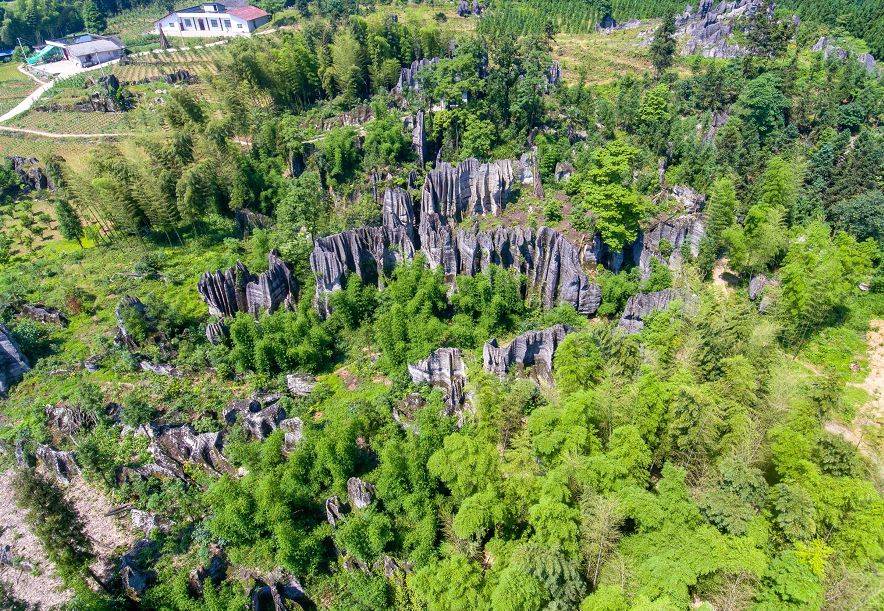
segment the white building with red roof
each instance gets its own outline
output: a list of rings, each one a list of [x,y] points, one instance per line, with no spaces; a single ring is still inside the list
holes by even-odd
[[[250,5],[230,6],[231,3],[211,2],[175,11],[154,22],[157,34],[161,32],[167,37],[220,37],[248,35],[256,29],[270,21],[270,14],[262,9]]]

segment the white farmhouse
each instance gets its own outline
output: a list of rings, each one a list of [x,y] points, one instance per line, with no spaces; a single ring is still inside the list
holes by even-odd
[[[65,59],[69,61],[78,68],[85,68],[120,59],[125,54],[125,47],[119,38],[115,36],[105,36],[90,34],[83,34],[76,36],[54,40],[46,40],[46,52],[42,53],[46,56],[51,49],[60,49]]]
[[[246,35],[270,21],[270,15],[262,9],[250,5],[231,7],[219,2],[211,2],[172,12],[155,22],[156,33],[161,33],[168,37],[218,37]]]

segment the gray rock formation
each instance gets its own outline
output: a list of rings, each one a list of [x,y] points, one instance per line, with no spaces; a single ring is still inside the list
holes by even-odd
[[[425,115],[423,110],[418,110],[414,118],[411,130],[412,136],[412,147],[418,158],[419,166],[423,166],[428,159],[428,149],[426,140],[425,123]]]
[[[303,436],[303,421],[297,417],[285,419],[279,422],[279,427],[284,433],[284,450],[290,453],[301,440]]]
[[[352,507],[358,509],[363,509],[372,503],[375,491],[375,486],[356,477],[352,477],[348,479],[347,486],[348,499]]]
[[[340,505],[340,499],[336,496],[332,496],[325,501],[325,507],[327,520],[330,525],[335,526],[342,519],[343,515]]]
[[[316,384],[316,379],[313,375],[295,373],[286,375],[286,385],[290,394],[295,397],[306,397],[311,393]]]
[[[19,156],[8,156],[7,158],[12,164],[12,168],[19,178],[21,185],[22,191],[53,189],[52,182],[41,167],[37,158],[33,157],[28,158]]]
[[[683,262],[685,252],[689,252],[692,257],[696,257],[699,252],[699,245],[705,233],[705,216],[699,212],[689,212],[672,216],[666,216],[658,217],[642,234],[640,238],[641,248],[638,264],[642,278],[647,278],[651,270],[651,260],[656,259],[673,269],[679,269]]]
[[[39,445],[35,453],[38,463],[50,474],[63,484],[67,485],[75,477],[81,472],[75,460],[74,453],[69,451],[59,451],[54,449],[48,445]]]
[[[554,172],[554,177],[556,181],[563,181],[568,179],[574,174],[576,170],[573,165],[567,162],[558,162],[555,167]]]
[[[300,583],[293,579],[277,581],[273,579],[266,579],[269,584],[259,580],[251,591],[248,611],[298,611],[304,608],[299,601],[308,601]],[[274,571],[275,574],[281,571]]]
[[[413,258],[415,252],[413,243],[405,229],[382,227],[364,227],[317,239],[310,260],[311,268],[316,279],[316,291],[315,304],[321,315],[326,316],[330,313],[327,297],[329,293],[343,288],[346,276],[351,273],[363,283],[377,283],[381,281],[385,273],[390,273],[397,263]]]
[[[252,439],[264,440],[279,427],[281,422],[286,419],[286,413],[277,400],[260,401],[256,399],[250,400],[235,400],[224,413],[224,420],[229,425],[239,422]]]
[[[221,453],[222,441],[220,432],[197,433],[189,424],[173,426],[164,425],[147,427],[147,434],[150,439],[148,449],[154,460],[154,464],[148,471],[185,480],[185,467],[190,464],[196,464],[215,474],[232,473],[234,469]]]
[[[850,57],[850,53],[842,47],[838,46],[831,40],[827,37],[823,35],[811,48],[812,51],[822,53],[824,59],[834,59],[838,61],[845,61]],[[856,59],[867,73],[874,76],[877,72],[876,60],[871,54],[867,53],[856,55]]]
[[[477,0],[472,0],[472,3],[468,0],[460,0],[457,9],[457,14],[461,17],[468,17],[473,15],[480,16],[484,8]]]
[[[683,55],[700,54],[705,57],[724,58],[734,58],[747,54],[747,49],[733,42],[731,36],[740,24],[740,18],[749,16],[763,7],[762,0],[743,0],[721,1],[715,6],[711,0],[702,0],[698,9],[688,6],[683,14],[676,18],[676,34],[687,38],[682,50]],[[773,19],[773,14],[769,18]]]
[[[696,301],[695,297],[684,291],[672,288],[650,293],[639,293],[629,298],[618,325],[630,333],[641,331],[644,326],[644,319],[651,314],[664,309],[672,302],[678,300],[685,302],[686,306],[693,307]]]
[[[30,369],[30,365],[27,359],[13,339],[10,331],[0,322],[0,396],[5,396],[8,392],[12,385],[19,381]]]
[[[414,239],[415,215],[413,206],[410,194],[402,188],[397,187],[392,189],[386,189],[383,194],[382,199],[382,222],[384,228],[400,229],[404,230],[412,240]]]
[[[207,324],[205,333],[207,339],[211,344],[216,345],[223,343],[227,336],[227,328],[222,322],[213,322],[208,324]]]
[[[47,405],[44,409],[48,426],[62,435],[72,436],[82,430],[90,428],[98,422],[95,414],[84,411],[77,406],[59,402],[54,405]]]
[[[117,334],[117,338],[118,343],[130,349],[137,348],[138,343],[131,330],[127,328],[127,323],[126,319],[129,317],[136,317],[146,322],[147,318],[147,310],[145,305],[137,298],[133,296],[127,295],[120,299],[115,309],[115,316],[118,330]]]
[[[466,371],[459,348],[439,348],[431,353],[429,357],[407,367],[412,380],[416,384],[425,383],[443,390],[444,399],[448,407],[446,414],[450,415],[461,409],[465,401],[464,389],[466,381]]]
[[[550,65],[547,71],[547,81],[548,85],[553,86],[558,85],[562,79],[562,75],[561,66],[558,61],[553,61]]]
[[[443,162],[428,173],[422,190],[419,214],[421,218],[432,213],[438,214],[445,222],[452,221],[459,222],[469,215],[498,215],[505,207],[510,196],[513,185],[522,181],[524,169],[519,161],[501,160],[488,163],[480,163],[477,159],[470,158],[455,166]]]
[[[212,552],[210,560],[206,565],[202,565],[191,571],[188,577],[188,589],[191,595],[197,598],[202,598],[204,590],[204,585],[207,579],[214,586],[218,586],[224,578],[227,570],[228,564],[223,554],[220,549],[214,548]]]
[[[393,92],[401,95],[408,91],[419,91],[420,85],[417,76],[419,72],[438,63],[439,59],[437,56],[429,59],[425,58],[413,61],[410,65],[401,69],[399,78],[397,84],[393,87]]]
[[[297,283],[289,266],[280,257],[278,251],[272,250],[268,255],[269,270],[255,276],[240,262],[226,271],[206,272],[201,278],[198,284],[198,290],[207,304],[210,314],[221,318],[234,316],[238,312],[249,313],[256,316],[265,311],[272,313],[281,307],[292,308],[297,294]]]
[[[178,377],[182,374],[173,365],[161,363],[153,363],[148,360],[144,359],[139,362],[139,366],[142,371],[168,377]]]
[[[54,324],[64,326],[68,325],[68,320],[64,314],[58,309],[46,306],[42,304],[23,304],[20,309],[20,314],[26,317],[36,321],[48,324]]]
[[[243,208],[241,208],[235,211],[235,220],[239,234],[243,237],[248,237],[255,229],[265,229],[270,227],[273,223],[272,218],[260,213]]]
[[[501,347],[495,338],[485,343],[483,350],[483,360],[485,370],[503,376],[513,369],[534,366],[536,375],[551,382],[552,376],[554,353],[564,338],[572,329],[565,325],[560,324],[543,330],[527,332],[517,337],[505,346]]]
[[[119,567],[119,573],[123,592],[131,600],[138,601],[152,580],[152,574],[144,568],[143,564],[150,558],[156,555],[156,545],[148,539],[141,539],[126,553],[122,555]]]
[[[774,300],[774,294],[771,289],[779,286],[779,281],[768,277],[762,274],[751,277],[748,288],[748,294],[751,301],[758,301],[758,311],[763,314],[769,310]]]

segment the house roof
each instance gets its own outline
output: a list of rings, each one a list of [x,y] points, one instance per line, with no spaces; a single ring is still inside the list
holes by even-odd
[[[247,5],[247,6],[232,8],[228,9],[227,13],[233,16],[238,17],[247,21],[269,16],[269,13],[258,7]]]
[[[102,36],[87,34],[55,40],[46,40],[47,45],[65,49],[70,55],[81,56],[100,52],[104,52],[124,49],[125,47],[119,39],[114,36]]]

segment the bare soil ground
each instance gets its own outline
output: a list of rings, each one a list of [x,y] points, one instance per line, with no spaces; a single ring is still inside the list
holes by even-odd
[[[867,392],[872,397],[862,408],[852,423],[846,424],[831,421],[826,423],[825,429],[840,436],[857,447],[858,451],[871,461],[876,469],[879,482],[884,482],[884,462],[882,458],[884,447],[884,437],[882,433],[884,421],[884,320],[872,320],[867,334],[869,366],[869,376],[858,386]]]
[[[65,589],[47,558],[39,542],[25,523],[23,514],[14,503],[12,485],[13,471],[0,472],[0,548],[10,545],[12,557],[18,566],[0,566],[0,578],[9,588],[14,596],[28,603],[48,609],[62,605],[70,600],[71,592]],[[71,500],[83,520],[86,532],[92,540],[97,559],[92,568],[103,579],[109,579],[114,572],[116,560],[122,550],[136,538],[127,522],[128,514],[124,513],[122,519],[105,515],[113,508],[109,498],[81,478],[76,478],[65,490],[66,497]]]

